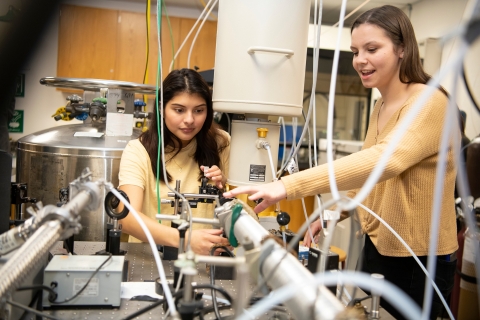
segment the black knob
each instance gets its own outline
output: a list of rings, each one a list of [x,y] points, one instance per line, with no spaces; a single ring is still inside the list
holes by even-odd
[[[290,217],[288,213],[286,212],[280,212],[277,216],[276,221],[277,219],[277,223],[281,226],[287,226],[290,221]]]

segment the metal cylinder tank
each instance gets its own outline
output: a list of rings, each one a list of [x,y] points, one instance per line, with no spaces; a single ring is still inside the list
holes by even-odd
[[[17,143],[17,164],[16,181],[27,184],[29,195],[46,204],[59,204],[59,193],[62,188],[69,188],[69,183],[79,176],[84,168],[89,167],[93,175],[93,180],[103,179],[105,181],[112,182],[113,186],[118,186],[118,175],[121,156],[124,149],[129,141],[138,137],[142,131],[134,128],[132,136],[105,136],[105,123],[92,123],[61,126],[37,132],[19,139]],[[104,211],[104,206],[102,205],[95,212],[81,212],[81,222],[82,228],[79,234],[75,236],[75,240],[90,241],[105,241],[106,236],[105,232],[108,216]],[[105,190],[102,190],[102,197],[105,198]]]
[[[298,116],[302,115],[307,50],[310,6],[311,0],[248,0],[238,1],[220,0],[219,4],[214,75],[213,106],[216,111],[235,113],[249,113],[290,116]]]

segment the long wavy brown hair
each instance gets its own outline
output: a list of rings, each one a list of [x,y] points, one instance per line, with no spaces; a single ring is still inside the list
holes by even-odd
[[[191,69],[183,68],[185,69],[174,70],[167,76],[163,82],[163,104],[164,108],[173,97],[181,93],[196,94],[200,96],[205,100],[207,107],[207,115],[204,123],[201,129],[195,137],[197,145],[194,155],[194,159],[197,163],[199,167],[199,173],[198,180],[203,174],[200,169],[200,165],[211,166],[216,165],[221,169],[220,153],[227,147],[229,143],[226,137],[219,132],[220,128],[213,122],[213,108],[211,92],[208,85],[198,72]],[[158,152],[159,144],[157,116],[154,116],[148,130],[139,137],[140,141],[145,148],[150,158],[153,172],[156,178],[159,173],[159,178],[164,182],[163,171],[163,161],[160,161],[160,173],[157,172]],[[174,152],[174,158],[181,150],[181,141],[167,127],[163,120],[163,138],[165,147],[168,147],[168,152]],[[171,176],[167,171],[167,178],[169,182],[173,180]]]
[[[388,37],[390,38],[396,48],[402,47],[404,51],[404,55],[400,67],[399,78],[402,83],[420,83],[425,84],[431,79],[431,75],[427,74],[424,70],[421,61],[417,42],[414,30],[410,20],[406,14],[400,9],[394,6],[389,5],[385,5],[380,7],[374,8],[367,11],[360,15],[354,22],[351,28],[351,33],[356,28],[363,24],[368,24],[375,25],[383,29]],[[448,96],[447,91],[442,87],[438,87],[444,94]]]

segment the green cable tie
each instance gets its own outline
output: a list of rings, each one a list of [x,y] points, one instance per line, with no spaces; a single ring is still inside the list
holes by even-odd
[[[240,214],[243,207],[240,203],[236,203],[232,209],[232,216],[229,235],[229,240],[230,244],[234,247],[238,247],[238,245],[239,245],[234,233],[234,226],[241,214]]]

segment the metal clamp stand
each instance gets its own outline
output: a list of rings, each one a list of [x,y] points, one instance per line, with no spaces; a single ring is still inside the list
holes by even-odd
[[[129,211],[125,205],[121,212],[116,212],[115,210],[120,203],[119,199],[110,191],[106,196],[104,201],[105,211],[112,219],[112,223],[107,223],[107,230],[106,245],[105,249],[98,252],[95,254],[107,254],[111,253],[113,255],[125,255],[126,251],[120,249],[120,243],[122,231],[118,221],[124,218],[128,215]],[[121,190],[116,190],[126,199],[129,203],[129,199],[125,192]]]
[[[22,208],[23,204],[28,203],[35,203],[37,202],[36,198],[27,197],[27,183],[11,183],[11,216],[10,225],[17,226],[21,224],[25,221],[23,214]]]
[[[163,259],[167,261],[177,260],[178,256],[178,248],[169,246],[163,246]],[[176,194],[180,192],[180,180],[176,180],[176,184],[175,188],[176,192],[174,198],[175,199],[171,204],[174,208],[174,214],[178,214],[181,215],[181,206],[180,197]],[[171,223],[171,227],[174,228],[178,228],[179,224],[173,221]],[[180,243],[179,248],[183,244],[182,239],[182,234],[180,231]],[[185,236],[185,232],[183,232],[183,237]]]

